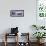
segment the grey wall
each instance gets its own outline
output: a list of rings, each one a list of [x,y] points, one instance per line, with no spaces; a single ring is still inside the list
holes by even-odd
[[[0,34],[2,34],[6,32],[9,32],[9,30],[6,30],[12,27],[17,27],[15,26],[19,27],[19,32],[29,32],[31,37],[32,35],[32,29],[29,27],[33,24],[36,24],[36,0],[0,0]],[[21,9],[19,10],[23,9],[24,11],[24,17],[10,17],[10,10],[16,10],[17,9]]]

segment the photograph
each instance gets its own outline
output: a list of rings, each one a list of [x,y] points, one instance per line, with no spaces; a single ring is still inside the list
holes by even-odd
[[[10,16],[13,17],[24,17],[24,10],[10,10]]]

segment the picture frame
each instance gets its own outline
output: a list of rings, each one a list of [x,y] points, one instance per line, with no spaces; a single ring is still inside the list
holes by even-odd
[[[24,17],[24,10],[10,10],[10,16],[13,17]]]

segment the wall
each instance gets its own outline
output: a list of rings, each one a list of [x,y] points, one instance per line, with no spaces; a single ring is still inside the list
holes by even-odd
[[[17,27],[15,26],[19,27],[19,32],[30,32],[30,35],[32,35],[32,31],[30,26],[33,24],[36,24],[36,0],[0,0],[0,34],[2,34],[6,32],[10,32],[10,30],[7,30],[12,27]],[[20,9],[24,10],[24,17],[10,17],[10,10],[14,9],[13,10],[19,9],[22,10]]]

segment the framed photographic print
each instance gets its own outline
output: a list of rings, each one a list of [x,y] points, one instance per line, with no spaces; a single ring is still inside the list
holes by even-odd
[[[24,10],[10,10],[10,16],[13,17],[24,17]]]

